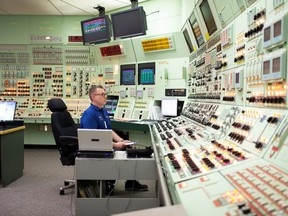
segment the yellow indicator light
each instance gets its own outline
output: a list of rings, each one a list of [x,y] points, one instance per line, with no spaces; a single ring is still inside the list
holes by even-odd
[[[163,38],[152,39],[142,40],[142,45],[144,52],[155,51],[163,50],[168,49],[172,49],[174,48],[173,45],[171,38],[167,37]]]

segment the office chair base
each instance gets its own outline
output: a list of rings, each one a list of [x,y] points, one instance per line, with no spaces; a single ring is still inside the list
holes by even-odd
[[[65,179],[64,182],[65,187],[64,185],[64,187],[60,187],[59,195],[60,193],[60,195],[64,195],[65,194],[65,190],[72,188],[75,188],[75,180],[69,180]],[[70,184],[71,183],[73,184]]]
[[[68,186],[70,183],[75,184],[75,180],[71,179],[65,179],[64,182],[64,186]]]

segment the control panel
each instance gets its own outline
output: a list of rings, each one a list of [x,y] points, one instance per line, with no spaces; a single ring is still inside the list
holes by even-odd
[[[287,214],[287,183],[288,179],[287,168],[287,160],[285,155],[288,130],[287,116],[288,118],[288,110],[233,106],[209,103],[194,103],[187,101],[183,109],[181,116],[162,120],[153,126],[151,132],[159,151],[159,155],[164,158],[161,162],[167,181],[167,185],[174,203],[181,203],[190,215],[199,213],[203,214],[228,215],[276,215]],[[190,205],[195,201],[201,199],[198,205]]]

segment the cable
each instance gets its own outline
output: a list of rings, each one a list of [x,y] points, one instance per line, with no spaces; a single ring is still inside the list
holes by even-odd
[[[159,13],[161,11],[158,10],[153,12],[152,12],[146,15],[147,18],[150,14],[151,15],[155,13]]]

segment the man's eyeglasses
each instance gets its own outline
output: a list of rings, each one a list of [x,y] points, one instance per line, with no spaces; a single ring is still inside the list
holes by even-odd
[[[100,96],[104,97],[108,95],[105,93],[101,93],[97,94],[93,94],[96,95],[102,95]]]

